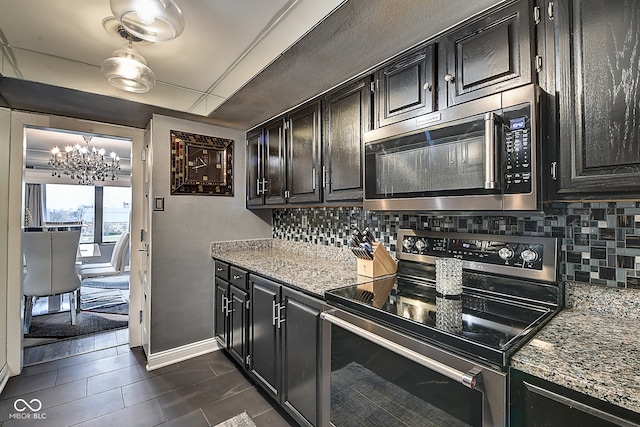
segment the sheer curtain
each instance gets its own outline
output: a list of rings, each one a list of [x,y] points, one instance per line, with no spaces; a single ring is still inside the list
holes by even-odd
[[[32,218],[31,226],[35,227],[39,227],[43,225],[45,221],[45,214],[46,210],[45,201],[45,187],[41,184],[26,184],[25,198],[26,208],[28,208]]]

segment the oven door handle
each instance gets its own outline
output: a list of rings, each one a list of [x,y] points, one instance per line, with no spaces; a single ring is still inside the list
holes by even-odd
[[[342,328],[361,337],[401,356],[406,358],[462,384],[474,390],[481,380],[481,369],[475,368],[466,373],[450,367],[444,364],[405,347],[399,345],[390,340],[375,334],[337,317],[326,312],[320,314],[321,319],[325,320],[332,324]]]

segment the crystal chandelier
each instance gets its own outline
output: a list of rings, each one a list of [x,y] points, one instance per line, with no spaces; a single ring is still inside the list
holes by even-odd
[[[109,156],[105,156],[105,150],[93,147],[89,150],[89,144],[93,136],[84,135],[86,146],[81,146],[79,143],[74,146],[67,146],[63,152],[56,146],[51,151],[51,158],[48,163],[53,167],[53,171],[52,176],[60,177],[63,175],[68,175],[73,179],[77,179],[79,184],[84,185],[93,185],[96,180],[104,181],[109,177],[113,180],[117,179],[117,173],[120,169],[120,161],[119,156],[112,152]]]

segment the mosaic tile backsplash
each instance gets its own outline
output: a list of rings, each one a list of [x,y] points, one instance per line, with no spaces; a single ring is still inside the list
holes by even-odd
[[[640,201],[626,201],[622,202],[609,202],[571,203],[554,205],[553,214],[524,217],[500,216],[441,216],[367,211],[356,207],[293,209],[273,210],[273,238],[307,242],[323,245],[345,246],[351,233],[350,225],[355,222],[361,229],[367,225],[392,253],[396,251],[397,231],[402,228],[422,230],[493,234],[524,235],[559,238],[561,243],[560,264],[560,280],[581,282],[612,287],[640,288]]]

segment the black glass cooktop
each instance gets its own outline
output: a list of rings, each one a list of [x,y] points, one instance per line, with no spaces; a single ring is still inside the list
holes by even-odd
[[[464,292],[458,297],[443,297],[436,293],[435,286],[428,282],[393,276],[352,285],[327,292],[325,296],[329,303],[340,306],[352,312],[366,316],[391,327],[439,344],[452,350],[505,367],[509,356],[518,348],[517,344],[554,313],[553,308],[533,306],[518,302],[513,302],[465,288]]]

